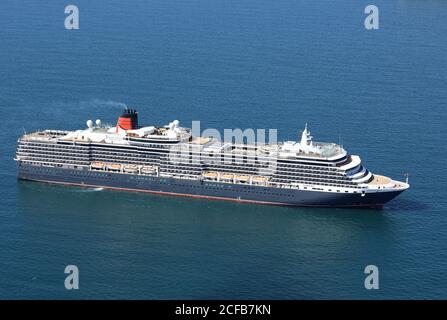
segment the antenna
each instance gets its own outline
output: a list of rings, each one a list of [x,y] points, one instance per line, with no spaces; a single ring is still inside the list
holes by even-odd
[[[339,145],[342,149],[343,148],[341,135],[339,133]]]

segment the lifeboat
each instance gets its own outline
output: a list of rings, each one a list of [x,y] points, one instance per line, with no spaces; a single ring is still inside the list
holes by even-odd
[[[218,174],[215,172],[205,172],[204,175],[204,177],[208,178],[212,178],[213,179],[217,178]]]
[[[267,178],[263,176],[253,176],[252,178],[252,182],[255,183],[261,184],[265,184],[267,180]]]
[[[100,162],[93,162],[92,161],[91,166],[92,169],[101,170],[104,168],[104,163]]]
[[[143,166],[141,169],[141,173],[146,174],[153,174],[157,171],[156,170],[153,166]]]
[[[119,164],[115,164],[111,163],[113,164],[107,164],[106,166],[108,170],[116,171],[120,171],[121,169],[121,165]]]
[[[137,165],[129,164],[128,165],[124,165],[123,167],[123,171],[125,172],[132,173],[137,173],[138,171],[138,167]]]
[[[238,175],[237,177],[236,175],[236,180],[240,182],[248,182],[250,178],[249,176],[245,175]]]
[[[226,173],[221,175],[221,180],[233,180],[234,176],[234,174],[230,174]]]

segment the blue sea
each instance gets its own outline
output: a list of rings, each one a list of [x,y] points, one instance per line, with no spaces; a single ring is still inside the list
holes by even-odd
[[[374,0],[380,11],[379,30],[365,30],[365,8],[372,1],[224,0],[119,0],[29,1],[2,0],[0,4],[0,108],[1,114],[0,157],[0,299],[427,299],[447,299],[447,197],[446,188],[447,26],[447,0]],[[370,170],[401,180],[409,172],[411,188],[381,210],[288,208],[54,186],[17,180],[14,156],[18,136],[39,129],[84,129],[86,119],[97,119],[114,124],[124,105],[138,109],[142,125],[163,125],[177,118],[185,126],[200,119],[202,128],[276,128],[281,140],[297,139],[306,121],[316,141],[340,142],[350,153],[360,155]],[[79,9],[79,30],[64,29],[64,7],[74,3]],[[380,289],[366,291],[364,268],[373,264],[379,268]],[[79,267],[79,290],[65,290],[66,265]]]

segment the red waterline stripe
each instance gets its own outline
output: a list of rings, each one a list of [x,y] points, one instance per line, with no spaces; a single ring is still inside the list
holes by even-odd
[[[300,207],[379,207],[383,206],[382,204],[370,205],[341,205],[337,206],[327,205],[306,205],[275,202],[260,201],[256,200],[239,199],[211,196],[197,195],[177,193],[161,191],[157,191],[136,189],[115,187],[97,185],[83,184],[63,182],[46,180],[30,179],[23,179],[26,180],[40,182],[51,184],[57,184],[69,186],[75,186],[89,188],[102,188],[119,191],[135,192],[148,193],[150,194],[165,195],[195,198],[214,200],[218,200],[234,202],[245,203],[250,203],[266,205],[291,206]]]
[[[259,204],[274,205],[280,205],[295,206],[292,204],[277,202],[273,202],[261,201],[242,199],[236,199],[221,197],[211,196],[197,195],[177,193],[172,192],[158,191],[146,190],[127,188],[114,187],[98,185],[83,184],[63,182],[59,182],[46,180],[26,179],[27,180],[52,184],[57,184],[71,186],[76,186],[90,188],[101,188],[120,191],[137,192],[154,194],[161,195],[167,195],[184,197],[199,198],[215,200],[219,200],[237,202],[255,203]]]

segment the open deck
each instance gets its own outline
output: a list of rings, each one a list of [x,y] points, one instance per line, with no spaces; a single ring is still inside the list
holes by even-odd
[[[380,175],[373,174],[373,179],[367,184],[372,185],[386,185],[392,182],[390,178]]]

